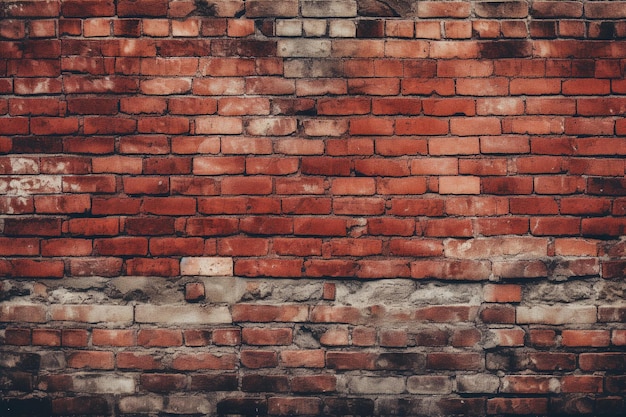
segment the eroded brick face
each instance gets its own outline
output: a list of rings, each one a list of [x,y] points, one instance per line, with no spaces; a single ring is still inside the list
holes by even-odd
[[[0,2],[0,416],[92,415],[383,416],[625,415],[625,385],[626,162],[626,1],[196,0],[13,0]]]

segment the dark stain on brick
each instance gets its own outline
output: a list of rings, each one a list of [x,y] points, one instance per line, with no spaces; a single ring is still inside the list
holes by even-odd
[[[622,178],[609,178],[593,177],[587,179],[587,189],[589,194],[596,195],[622,196],[626,196],[626,179]]]
[[[47,398],[31,398],[27,399],[10,399],[0,400],[0,415],[7,417],[27,416],[32,417],[49,417],[52,413],[52,406],[51,399]]]
[[[275,25],[274,20],[266,19],[259,19],[255,21],[255,25],[256,29],[262,33],[264,35],[269,37],[274,36],[275,36]]]
[[[58,153],[62,152],[62,139],[58,137],[13,137],[13,145],[12,149],[14,153]]]
[[[328,398],[324,400],[324,406],[323,410],[325,415],[338,416],[354,415],[355,416],[364,416],[373,415],[375,403],[372,399],[360,398]]]
[[[220,375],[192,375],[190,390],[211,391],[237,391],[238,382],[237,375],[233,374],[224,374]]]
[[[517,58],[528,57],[532,55],[532,43],[525,40],[504,40],[502,41],[493,41],[483,42],[479,44],[480,52],[480,58],[490,59],[509,58]]]
[[[417,353],[381,353],[378,357],[375,363],[376,369],[393,370],[416,370],[423,369],[425,365],[425,356]]]
[[[225,399],[217,403],[217,413],[220,415],[233,415],[256,416],[267,415],[267,401],[264,399],[236,398],[231,398],[229,399]]]
[[[196,13],[203,16],[215,16],[217,12],[215,3],[212,3],[205,0],[194,0],[194,4],[196,8]]]
[[[357,24],[357,38],[380,38],[384,37],[384,20],[360,20]]]
[[[615,39],[616,37],[616,31],[615,24],[614,22],[610,22],[606,21],[608,22],[601,22],[599,28],[599,30],[598,39],[607,40]]]
[[[408,17],[413,15],[412,10],[412,4],[415,2],[408,0],[389,0],[385,1],[381,0],[357,0],[358,12],[358,16],[381,17]]]

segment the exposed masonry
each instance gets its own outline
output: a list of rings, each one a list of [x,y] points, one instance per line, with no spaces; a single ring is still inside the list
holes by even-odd
[[[626,1],[130,0],[1,1],[0,7],[0,416],[398,416],[625,415],[626,365],[626,239],[626,118]]]

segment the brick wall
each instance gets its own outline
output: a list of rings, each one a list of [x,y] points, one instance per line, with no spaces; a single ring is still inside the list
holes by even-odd
[[[573,1],[181,0],[4,0],[0,12],[0,416],[122,416],[273,415],[377,416],[624,415],[626,385],[625,218],[626,92],[626,1]]]

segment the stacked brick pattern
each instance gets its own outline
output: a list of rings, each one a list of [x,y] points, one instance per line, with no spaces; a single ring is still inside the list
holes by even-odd
[[[535,1],[215,0],[46,0],[0,2],[0,415],[122,415],[625,415],[626,353],[625,253],[626,203],[626,1]]]

